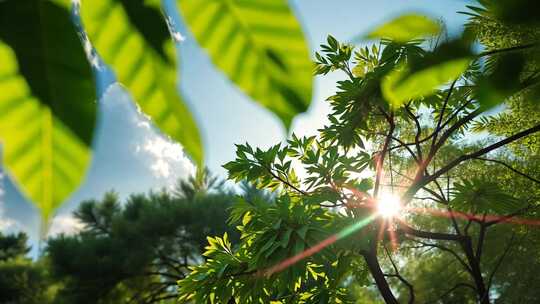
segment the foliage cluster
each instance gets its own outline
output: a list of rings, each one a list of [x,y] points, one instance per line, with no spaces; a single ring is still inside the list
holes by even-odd
[[[294,135],[288,141],[263,150],[246,145],[237,145],[237,159],[224,165],[235,182],[246,179],[260,188],[274,191],[277,200],[269,204],[244,199],[234,206],[230,220],[241,232],[240,243],[232,244],[226,235],[209,239],[205,263],[194,268],[190,275],[179,282],[180,303],[215,303],[359,303],[383,301],[387,303],[520,303],[537,301],[540,295],[537,291],[523,289],[538,266],[538,214],[540,207],[540,184],[538,166],[539,103],[538,20],[529,16],[535,5],[525,1],[481,1],[466,12],[470,18],[461,37],[449,39],[433,34],[441,31],[438,23],[418,15],[404,15],[376,29],[366,37],[382,39],[377,43],[359,48],[336,40],[331,35],[315,56],[317,75],[340,71],[346,78],[337,82],[337,93],[328,98],[332,110],[318,136],[300,138]],[[401,208],[398,215],[387,219],[376,208],[390,192],[400,196]],[[513,268],[523,270],[523,281]],[[482,49],[473,48],[473,43],[481,43]],[[473,139],[478,130],[485,133]]]
[[[113,191],[106,194],[102,199],[83,201],[73,215],[83,227],[77,234],[52,236],[48,239],[43,252],[35,263],[25,256],[28,252],[26,234],[0,236],[0,303],[36,304],[41,303],[169,303],[177,301],[176,282],[189,274],[188,266],[200,263],[207,235],[228,233],[233,241],[239,241],[238,233],[226,225],[227,211],[234,201],[234,193],[226,190],[218,180],[203,171],[186,181],[180,181],[174,189],[155,193],[130,195],[123,203]],[[247,186],[246,193],[255,197],[265,197]]]

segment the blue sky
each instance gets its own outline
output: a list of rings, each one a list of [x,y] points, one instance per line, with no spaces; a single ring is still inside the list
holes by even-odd
[[[101,197],[105,192],[115,189],[123,197],[134,192],[143,192],[172,185],[176,179],[184,177],[195,170],[183,154],[181,146],[165,139],[139,114],[130,101],[130,97],[117,83],[105,89],[106,85],[101,85],[99,104],[99,116],[93,148],[94,155],[84,183],[59,210],[51,228],[51,234],[75,229],[79,227],[70,215],[80,202],[86,199]],[[249,142],[253,146],[265,147],[283,140],[287,134],[278,119],[245,96],[218,70],[214,68],[208,56],[199,47],[174,9],[174,0],[163,0],[179,31],[187,38],[179,44],[180,68],[180,78],[179,87],[198,121],[204,140],[207,166],[216,174],[225,177],[225,172],[220,166],[226,162],[234,159],[235,143]],[[333,0],[289,0],[290,4],[301,23],[313,54],[330,33],[340,41],[347,41],[404,12],[419,12],[445,21],[450,33],[458,33],[466,17],[455,12],[465,10],[465,5],[471,2],[463,0]],[[4,195],[0,197],[0,231],[13,231],[22,230],[30,234],[31,242],[35,244],[39,228],[39,218],[37,210],[27,201],[7,176],[4,180]],[[333,94],[335,82],[341,77],[338,73],[314,79],[313,100],[308,112],[297,117],[293,122],[292,131],[300,135],[312,134],[325,123],[329,108],[324,99]],[[108,75],[100,74],[102,84],[106,84],[111,80]]]

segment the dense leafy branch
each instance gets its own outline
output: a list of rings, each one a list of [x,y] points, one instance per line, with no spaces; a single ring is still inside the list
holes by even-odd
[[[519,140],[536,136],[540,126],[536,121],[526,130],[513,129],[507,132],[490,132],[488,136],[498,138],[494,143],[467,143],[464,139],[472,135],[470,126],[494,115],[486,110],[500,103],[515,102],[527,103],[526,94],[536,81],[536,74],[523,68],[523,58],[508,58],[506,53],[521,54],[530,48],[496,48],[475,56],[468,38],[440,42],[432,49],[424,48],[419,38],[436,29],[436,25],[420,17],[412,15],[398,18],[374,31],[375,37],[383,38],[379,44],[358,48],[338,41],[330,35],[316,55],[316,73],[324,75],[333,71],[342,71],[347,78],[338,82],[336,94],[327,99],[332,107],[326,124],[317,136],[300,137],[294,133],[288,141],[265,150],[254,149],[247,144],[237,146],[237,159],[224,165],[233,181],[247,180],[259,188],[273,191],[276,201],[264,203],[242,200],[235,206],[231,220],[242,233],[241,240],[235,247],[225,237],[211,238],[205,254],[207,261],[179,283],[181,301],[239,302],[262,302],[279,299],[280,303],[350,302],[345,288],[356,282],[368,286],[368,274],[385,303],[399,303],[403,295],[408,295],[409,304],[425,298],[425,291],[415,288],[415,274],[398,268],[386,246],[391,245],[407,254],[428,248],[434,257],[455,260],[463,268],[450,289],[445,284],[441,299],[461,297],[462,302],[471,301],[470,294],[459,296],[456,290],[466,287],[473,291],[474,301],[484,304],[491,303],[493,283],[484,268],[495,270],[501,266],[485,255],[493,255],[494,233],[490,229],[501,229],[511,217],[533,213],[533,209],[522,209],[523,195],[504,183],[537,184],[531,177],[518,181],[496,174],[497,167],[467,160],[481,158],[498,149],[507,155],[508,161],[531,161],[512,150]],[[400,189],[402,214],[386,215],[385,206],[394,189]],[[505,84],[499,80],[513,64],[517,69],[516,75],[532,81],[525,89],[520,81]],[[412,21],[424,25],[425,31],[401,33],[402,23]],[[388,259],[381,259],[380,248],[384,248]],[[478,56],[487,57],[488,64],[477,60]],[[392,285],[398,279],[403,292]],[[256,273],[252,276],[235,275],[243,273]],[[512,107],[500,110],[513,113]],[[360,177],[370,172],[373,178]],[[415,242],[422,246],[406,246]],[[424,119],[431,114],[436,119]],[[262,270],[267,276],[257,276]],[[522,176],[522,171],[513,172]]]
[[[526,178],[536,183],[540,184],[540,180],[537,179],[533,177],[514,168],[508,164],[503,161],[495,159],[491,159],[482,157],[475,157],[475,159],[482,160],[487,162],[491,162],[499,164],[507,168],[513,172]]]

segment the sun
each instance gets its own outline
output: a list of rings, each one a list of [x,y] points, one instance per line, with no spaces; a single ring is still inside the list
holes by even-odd
[[[377,208],[377,213],[381,216],[385,218],[390,218],[394,217],[398,215],[401,209],[401,203],[399,197],[393,194],[389,193],[382,193],[378,199]]]

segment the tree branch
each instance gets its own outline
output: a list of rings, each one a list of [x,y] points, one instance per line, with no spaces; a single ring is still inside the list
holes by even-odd
[[[469,284],[465,283],[457,283],[457,284],[444,293],[439,298],[439,300],[442,299],[448,295],[452,292],[456,290],[461,287],[466,287],[471,289],[475,294],[476,292],[476,291],[475,287]],[[438,301],[433,302],[436,303],[438,303]]]
[[[512,235],[507,247],[506,246],[505,250],[499,258],[494,268],[490,274],[488,280],[487,287],[487,291],[488,293],[491,287],[493,278],[498,269],[502,263],[502,262],[510,250],[514,240],[515,236],[515,231]]]
[[[441,129],[441,125],[446,107],[450,98],[451,94],[453,90],[457,80],[454,80],[451,85],[449,89],[446,97],[443,104],[439,118],[436,126],[434,130],[434,134],[430,150],[433,149],[436,143],[438,134],[439,133]]]
[[[536,43],[532,43],[523,45],[515,46],[501,49],[497,49],[483,52],[477,55],[478,58],[491,55],[497,54],[499,53],[510,52],[532,48],[538,46],[538,45],[537,41]]]
[[[413,285],[404,278],[400,273],[388,250],[386,246],[384,244],[383,246],[388,257],[394,269],[395,273],[394,275],[386,275],[389,276],[394,276],[398,278],[404,285],[406,285],[409,291],[409,302],[407,303],[411,304],[415,302],[415,296],[414,289]]]
[[[471,269],[461,257],[453,250],[445,246],[439,244],[433,243],[427,243],[417,240],[412,239],[414,240],[413,241],[423,245],[425,246],[437,248],[441,250],[449,253],[454,256],[454,257],[464,268],[467,272],[471,273],[472,271]]]
[[[487,227],[485,224],[485,215],[484,213],[483,220],[480,224],[480,229],[477,243],[476,254],[476,259],[480,264],[483,248],[484,242],[487,231]]]
[[[267,167],[263,165],[263,166],[272,176],[273,177],[284,184],[298,192],[303,195],[308,195],[308,193],[296,187],[286,180],[285,180],[281,178],[272,171],[271,168]]]
[[[494,144],[488,146],[473,153],[463,155],[455,159],[442,168],[437,171],[431,175],[424,178],[417,179],[418,181],[412,185],[408,189],[403,196],[402,201],[405,203],[409,202],[413,195],[421,188],[425,185],[431,182],[442,175],[446,173],[461,163],[467,160],[475,158],[490,152],[505,145],[522,138],[534,133],[540,131],[540,124],[533,127],[520,132],[515,134],[500,141]],[[443,139],[441,137],[440,143]]]
[[[406,234],[414,236],[421,238],[436,240],[442,240],[462,242],[468,239],[464,236],[452,234],[433,232],[418,230],[410,226],[403,221],[399,219],[399,225],[398,230],[400,230]]]
[[[462,162],[471,159],[476,158],[498,148],[499,148],[514,141],[534,133],[540,131],[540,124],[531,128],[524,130],[496,143],[477,151],[473,153],[463,155],[459,157],[441,169],[430,176],[429,180],[431,181],[448,171]]]
[[[386,304],[399,304],[399,303],[394,295],[385,278],[384,274],[381,269],[379,262],[378,262],[376,253],[368,252],[362,252],[362,256],[363,255],[369,270],[378,288],[378,289]]]
[[[414,145],[416,146],[418,159],[421,162],[423,158],[422,153],[421,147],[420,146],[421,126],[418,119],[411,110],[408,104],[404,107],[407,113],[413,120],[416,126],[417,131],[415,136]]]
[[[388,115],[383,111],[385,110],[379,109],[385,116],[388,123],[390,127],[387,135],[384,142],[382,151],[378,154],[376,168],[376,178],[373,193],[373,198],[377,198],[378,193],[383,171],[383,167],[385,156],[387,152],[395,126],[393,118],[393,114]]]
[[[404,142],[400,139],[394,136],[391,136],[391,139],[398,142],[400,144],[392,147],[390,147],[386,150],[389,152],[390,152],[398,148],[402,148],[401,147],[405,148],[417,163],[419,163],[419,160],[417,156],[414,152],[409,146],[415,144],[408,144]],[[387,134],[385,134],[376,132],[372,134],[375,134],[385,136],[387,136]]]
[[[489,162],[491,162],[499,164],[503,166],[517,174],[522,176],[536,183],[540,184],[540,180],[539,180],[516,169],[512,167],[506,163],[502,161],[494,159],[491,159],[479,157],[475,157],[474,159],[481,160]]]

